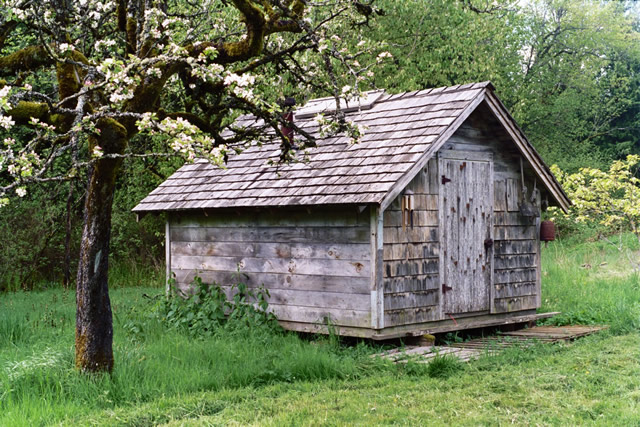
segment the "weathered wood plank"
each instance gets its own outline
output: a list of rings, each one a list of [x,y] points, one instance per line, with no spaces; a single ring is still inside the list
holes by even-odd
[[[536,240],[536,228],[534,224],[530,226],[498,226],[494,227],[494,240]]]
[[[473,141],[476,145],[478,140],[482,140],[483,136],[482,129],[471,124],[469,120],[459,127],[449,141],[455,141],[466,140],[468,139]]]
[[[441,187],[441,218],[443,226],[443,234],[441,240],[441,261],[444,265],[442,283],[452,289],[442,295],[442,316],[452,313],[463,313],[490,310],[490,297],[491,263],[485,257],[484,240],[489,238],[492,225],[493,201],[491,171],[491,162],[440,158],[440,168],[451,181]]]
[[[403,231],[401,227],[385,227],[383,232],[384,234],[384,243],[411,243],[434,242],[439,242],[438,233],[438,227],[427,227],[417,226],[419,227],[409,228]]]
[[[384,212],[380,211],[379,207],[370,207],[370,232],[371,236],[370,247],[371,256],[372,256],[370,305],[371,315],[371,327],[375,329],[382,329],[384,325],[383,311],[384,307],[383,274],[383,224]]]
[[[427,166],[421,170],[411,182],[407,188],[411,188],[414,194],[429,194],[429,190],[428,171]]]
[[[529,295],[527,296],[511,297],[496,299],[495,302],[495,309],[497,313],[512,312],[533,309],[537,308],[537,299],[536,295]]]
[[[506,179],[506,194],[507,210],[511,212],[514,211],[518,211],[521,199],[521,193],[519,188],[519,184],[518,180],[514,179]]]
[[[431,321],[436,320],[438,311],[436,306],[428,306],[426,307],[402,309],[390,311],[385,310],[384,316],[386,325],[394,326],[399,325],[405,325]]]
[[[281,289],[273,288],[268,290],[269,294],[266,298],[269,304],[335,309],[365,311],[369,310],[370,298],[368,294],[350,294],[339,292],[314,291],[295,289]],[[232,300],[238,292],[237,286],[220,286],[220,288],[225,294],[228,300]],[[180,283],[180,288],[183,292],[188,294],[191,290],[186,286]],[[258,301],[250,299],[246,301],[256,303]]]
[[[433,210],[421,210],[417,209],[413,211],[413,227],[426,226],[438,226],[437,211]],[[402,227],[402,210],[391,210],[389,211],[385,211],[384,218],[384,227]]]
[[[332,324],[333,325],[366,328],[370,328],[371,321],[370,316],[370,310],[362,311],[326,308],[304,307],[271,304],[268,308],[279,320],[306,323]]]
[[[494,285],[495,291],[495,298],[499,299],[502,298],[522,296],[537,295],[538,293],[537,286],[535,282],[526,282],[524,283],[518,283],[498,284]]]
[[[494,183],[494,211],[507,211],[506,194],[506,182],[503,180],[496,180]]]
[[[417,210],[436,211],[438,210],[438,199],[437,195],[431,194],[414,194],[415,206]],[[400,195],[397,200],[391,205],[385,213],[389,211],[394,212],[401,211]]]
[[[174,216],[172,220],[172,226],[177,228],[198,226],[211,227],[270,227],[331,226],[335,227],[344,226],[368,226],[368,217],[353,206],[348,207],[298,209],[293,208],[287,209],[255,209],[247,210],[243,209],[235,210],[227,209],[220,211],[213,211],[205,213],[187,211]]]
[[[541,266],[541,242],[539,238],[540,234],[540,228],[541,222],[539,216],[536,220],[536,235],[538,236],[536,240],[536,252],[535,256],[536,268],[536,281],[535,279],[536,287],[536,307],[541,307],[541,279],[542,275]],[[540,199],[540,192],[538,198],[538,206],[541,206]]]
[[[317,334],[336,334],[341,336],[345,336],[365,338],[371,338],[375,331],[369,327],[365,328],[350,327],[334,325],[328,326],[324,324],[309,323],[305,323],[279,320],[278,322],[284,329],[292,331]]]
[[[262,273],[240,274],[236,271],[212,271],[208,270],[202,271],[175,269],[171,271],[176,275],[176,281],[183,285],[190,285],[197,274],[204,283],[215,283],[223,285],[230,285],[241,281],[253,288],[262,286],[269,290],[276,289],[294,289],[304,291],[331,292],[337,293],[370,295],[370,279],[362,277],[348,277],[320,275],[305,275],[286,273]]]
[[[482,145],[482,142],[485,142],[489,140],[483,140],[471,138],[465,138],[457,136],[453,136],[443,147],[444,150],[453,150],[470,152],[474,151],[479,152],[485,151],[490,152],[492,151],[492,147],[486,143]]]
[[[386,312],[400,309],[417,308],[428,306],[436,306],[439,302],[439,294],[437,289],[429,289],[431,290],[419,291],[401,292],[385,294],[385,298],[384,311]]]
[[[536,278],[536,268],[524,268],[522,269],[518,269],[500,270],[494,269],[494,283],[497,284],[518,283],[527,282],[535,282]]]
[[[269,294],[266,298],[270,305],[282,305],[321,308],[363,311],[368,311],[370,308],[370,299],[369,295],[361,294],[353,294],[326,292],[322,292],[294,289],[270,289]],[[226,286],[220,286],[230,300],[237,294],[237,288]]]
[[[425,243],[416,243],[394,244],[384,244],[384,261],[403,260],[411,260],[429,258],[437,258],[439,254],[439,244],[436,242],[429,242]]]
[[[524,254],[535,254],[537,250],[537,244],[535,240],[496,240],[494,244],[494,251],[495,255]]]
[[[170,251],[175,255],[202,256],[218,256],[222,257],[245,256],[257,258],[288,258],[305,259],[368,260],[370,256],[370,245],[360,243],[344,244],[284,243],[224,242],[197,242],[172,242]]]
[[[376,339],[387,339],[407,336],[409,334],[413,336],[428,334],[442,333],[460,330],[511,324],[523,323],[553,316],[559,314],[558,312],[537,314],[534,310],[524,310],[517,313],[502,313],[481,315],[463,318],[456,318],[455,322],[449,318],[442,320],[420,323],[422,324],[410,324],[387,328],[379,333],[372,334],[371,338]]]
[[[428,173],[428,179],[429,185],[428,194],[437,196],[435,197],[433,197],[434,203],[437,203],[437,197],[439,190],[440,183],[438,171],[438,163],[436,158],[432,157],[429,161],[427,165]],[[425,209],[437,210],[437,205],[432,205],[426,204]]]
[[[439,277],[439,273],[431,273],[433,274],[406,276],[394,278],[384,278],[384,290],[385,294],[388,293],[423,291],[433,289],[437,290],[440,289]]]
[[[479,161],[488,162],[493,159],[493,153],[489,151],[475,151],[461,150],[446,149],[439,151],[438,155],[444,159],[454,160]]]
[[[513,255],[496,255],[494,258],[494,268],[499,269],[528,268],[531,267],[536,267],[536,258],[535,254],[517,254]]]
[[[170,222],[170,218],[167,218],[165,225],[165,291],[168,295],[170,292],[171,280],[172,276],[171,273],[172,269],[171,264],[171,246],[172,248],[171,239]]]
[[[291,243],[305,243],[309,242],[320,243],[369,243],[369,226],[365,227],[350,227],[336,228],[314,227],[284,227],[259,229],[243,228],[206,228],[200,227],[178,228],[171,228],[171,240],[175,242],[179,241],[186,242],[202,241],[207,242],[250,242]]]
[[[499,226],[531,226],[535,225],[535,219],[533,218],[523,216],[518,212],[495,212],[494,217],[494,225]]]
[[[370,277],[371,269],[370,262],[366,261],[333,260],[327,259],[288,259],[274,258],[270,259],[247,257],[220,257],[173,255],[172,260],[172,268],[186,270],[191,269],[198,270],[231,271],[237,270],[248,273],[271,273],[309,275],[322,275],[342,277]]]
[[[437,258],[430,259],[425,259],[410,261],[385,261],[384,276],[385,278],[396,277],[420,275],[434,273],[438,272],[438,268],[439,262]]]

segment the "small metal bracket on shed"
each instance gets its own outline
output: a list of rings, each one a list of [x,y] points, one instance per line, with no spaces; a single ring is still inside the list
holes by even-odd
[[[449,182],[451,182],[451,179],[448,178],[444,175],[442,175],[441,178],[441,182],[443,185]]]

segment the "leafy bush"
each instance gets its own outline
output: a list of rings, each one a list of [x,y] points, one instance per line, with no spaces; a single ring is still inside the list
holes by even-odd
[[[253,290],[240,280],[231,286],[230,291],[233,296],[230,301],[222,288],[216,283],[210,284],[204,283],[200,277],[196,276],[191,284],[190,292],[186,294],[177,289],[172,279],[170,294],[160,304],[159,312],[162,322],[171,327],[185,331],[194,336],[211,336],[222,328],[233,331],[257,328],[265,328],[273,331],[277,330],[278,326],[275,316],[267,311],[269,292],[262,287]]]
[[[618,232],[631,229],[640,242],[640,179],[636,177],[637,170],[640,159],[640,155],[630,155],[623,161],[614,161],[608,171],[591,168],[581,168],[579,172],[572,174],[563,173],[556,165],[552,166],[552,170],[573,203],[571,211],[562,219],[593,226],[600,226],[611,231]]]

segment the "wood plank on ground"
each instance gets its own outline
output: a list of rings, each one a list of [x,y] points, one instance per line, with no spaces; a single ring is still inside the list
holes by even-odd
[[[595,333],[608,328],[608,326],[594,326],[572,325],[568,326],[541,326],[509,332],[503,332],[498,335],[473,339],[465,342],[457,343],[446,346],[436,346],[432,345],[422,346],[409,346],[397,349],[391,349],[373,356],[390,360],[396,363],[406,363],[410,361],[421,363],[430,363],[435,357],[447,355],[455,357],[465,362],[476,359],[483,355],[491,355],[496,354],[503,349],[515,346],[526,348],[538,342],[546,342],[550,343],[562,341],[569,341]]]

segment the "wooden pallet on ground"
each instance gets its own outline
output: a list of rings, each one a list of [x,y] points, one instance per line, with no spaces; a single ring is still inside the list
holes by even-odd
[[[434,357],[448,355],[456,357],[465,362],[471,360],[476,359],[485,354],[494,354],[503,349],[515,346],[528,347],[539,342],[551,343],[562,341],[571,341],[607,329],[609,326],[592,326],[571,325],[567,326],[542,326],[501,333],[493,336],[477,338],[463,342],[451,344],[447,346],[410,346],[400,349],[389,350],[375,356],[388,359],[398,363],[405,363],[410,360],[420,363],[429,363]]]

